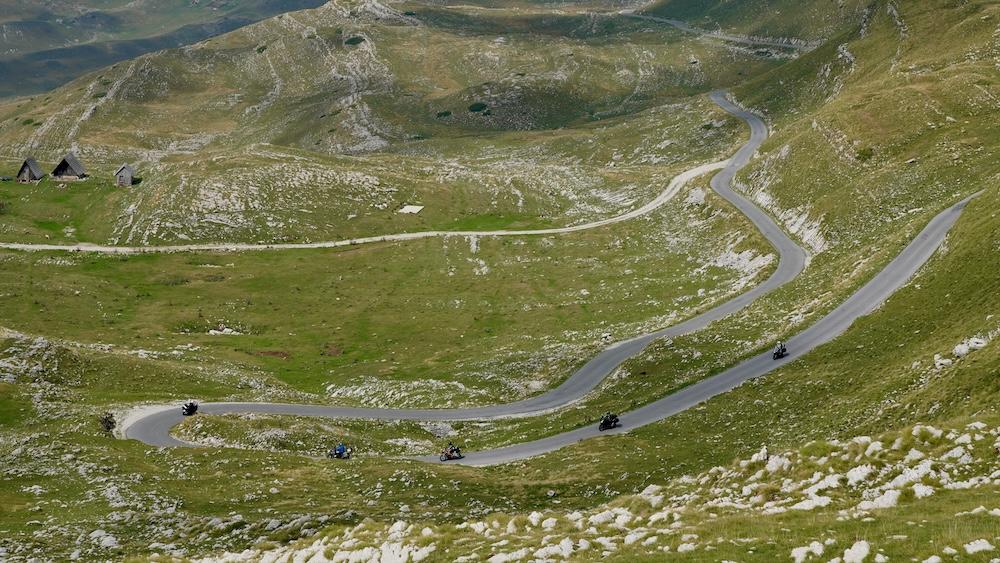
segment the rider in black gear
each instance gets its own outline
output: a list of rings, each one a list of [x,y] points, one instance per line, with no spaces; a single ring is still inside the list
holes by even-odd
[[[611,412],[607,412],[602,416],[600,425],[601,429],[608,429],[613,428],[618,425],[619,419],[617,415]]]
[[[772,357],[776,360],[782,358],[787,355],[787,350],[786,346],[782,341],[778,341],[772,353]]]

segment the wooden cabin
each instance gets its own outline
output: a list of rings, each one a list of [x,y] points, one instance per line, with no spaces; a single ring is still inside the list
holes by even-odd
[[[115,173],[115,185],[119,187],[128,187],[133,184],[135,172],[131,166],[127,164],[123,164]]]
[[[24,183],[36,182],[42,179],[45,175],[38,163],[33,157],[28,157],[23,163],[18,172],[16,177],[19,183]]]
[[[82,164],[73,153],[68,153],[60,162],[50,175],[55,179],[60,180],[78,180],[87,178],[87,174],[86,170]]]

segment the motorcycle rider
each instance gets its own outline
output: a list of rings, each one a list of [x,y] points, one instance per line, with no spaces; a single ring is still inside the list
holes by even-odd
[[[342,458],[345,456],[347,449],[343,442],[339,442],[334,451],[336,458]]]
[[[781,356],[787,353],[787,349],[783,341],[779,340],[776,345],[774,351],[774,355]]]
[[[449,455],[457,457],[461,455],[460,448],[456,446],[451,442],[449,442],[446,450]]]

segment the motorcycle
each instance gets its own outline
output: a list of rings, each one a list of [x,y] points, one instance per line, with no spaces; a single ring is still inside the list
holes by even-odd
[[[343,452],[337,452],[335,448],[329,451],[327,455],[328,459],[340,459],[347,460],[351,458],[353,452],[352,448],[348,448]]]
[[[599,425],[599,431],[603,431],[612,429],[618,426],[620,422],[617,415],[610,415],[602,418]]]
[[[787,347],[783,343],[779,343],[773,350],[772,355],[773,360],[778,360],[788,355]]]
[[[461,452],[460,448],[455,447],[448,449],[442,450],[438,460],[443,461],[441,462],[465,458]]]
[[[191,416],[197,413],[198,408],[198,404],[194,401],[189,401],[184,403],[182,407],[182,416]]]

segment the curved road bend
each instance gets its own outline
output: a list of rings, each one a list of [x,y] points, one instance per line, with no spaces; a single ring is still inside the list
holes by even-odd
[[[204,403],[199,410],[205,414],[246,413],[260,413],[343,418],[417,420],[472,420],[535,415],[565,406],[581,398],[591,391],[623,362],[641,352],[651,342],[659,338],[674,337],[702,329],[711,323],[743,308],[757,298],[792,280],[803,270],[806,256],[804,251],[784,233],[770,217],[730,187],[734,174],[747,164],[768,134],[767,127],[759,117],[738,107],[727,99],[723,92],[713,92],[710,97],[726,111],[746,121],[750,127],[750,138],[710,182],[714,190],[745,214],[778,251],[780,258],[778,267],[767,280],[749,291],[676,325],[619,342],[602,351],[558,386],[537,396],[515,402],[483,407],[455,409],[389,409],[265,403]],[[149,411],[132,420],[123,421],[122,432],[124,436],[158,446],[177,446],[190,445],[170,437],[169,430],[183,419],[176,407],[164,407],[157,411]],[[644,207],[661,204],[654,201]]]
[[[717,93],[712,98],[729,111],[749,121],[753,138],[712,181],[713,188],[743,211],[779,249],[782,259],[778,269],[764,284],[712,310],[679,325],[619,343],[604,351],[558,387],[537,397],[503,405],[468,409],[396,409],[354,408],[311,405],[256,403],[206,403],[200,409],[207,414],[246,413],[286,414],[304,416],[401,420],[455,420],[525,415],[561,406],[592,389],[623,360],[639,352],[653,339],[694,329],[743,306],[754,298],[794,277],[804,266],[804,254],[764,213],[730,190],[729,185],[735,172],[748,161],[766,132],[764,125],[758,118],[735,107]],[[640,408],[621,415],[623,426],[603,434],[618,434],[661,420],[735,388],[750,379],[761,376],[789,363],[841,334],[858,318],[871,312],[912,277],[935,252],[974,194],[938,214],[901,253],[877,275],[843,303],[816,323],[788,341],[790,355],[779,361],[772,361],[769,351],[748,359],[735,366]],[[547,453],[600,434],[594,425],[582,428],[534,441],[481,452],[470,452],[461,463],[480,466],[504,463]],[[178,407],[171,405],[141,415],[123,426],[124,436],[156,446],[192,446],[170,437],[170,430],[183,419]],[[418,459],[437,462],[436,457],[429,456]]]

